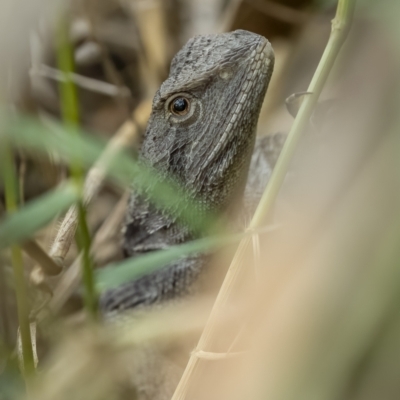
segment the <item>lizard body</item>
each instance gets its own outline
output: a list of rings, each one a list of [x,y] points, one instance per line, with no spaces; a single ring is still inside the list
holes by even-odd
[[[254,145],[258,116],[273,69],[274,55],[269,42],[261,36],[245,31],[237,31],[223,34],[198,36],[190,40],[173,59],[169,77],[161,86],[154,98],[152,111],[140,153],[140,162],[156,170],[161,177],[173,176],[199,205],[196,214],[200,217],[207,212],[222,213],[231,207],[232,199],[243,196]],[[100,299],[103,312],[113,312],[135,307],[146,306],[182,296],[190,292],[207,259],[201,255],[183,258],[153,273],[109,291]],[[187,226],[181,223],[170,213],[156,209],[144,192],[131,194],[124,232],[124,250],[127,256],[132,257],[151,251],[162,249],[194,239],[198,236]]]

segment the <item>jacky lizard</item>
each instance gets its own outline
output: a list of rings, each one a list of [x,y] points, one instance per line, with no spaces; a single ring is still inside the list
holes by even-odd
[[[152,111],[140,152],[140,161],[158,172],[162,176],[173,176],[199,205],[197,213],[200,218],[204,212],[225,213],[233,200],[243,196],[256,137],[256,127],[260,110],[274,66],[274,55],[271,45],[264,37],[240,29],[235,32],[194,37],[179,51],[172,61],[169,77],[161,86],[154,97]],[[106,292],[100,300],[103,312],[116,312],[126,309],[150,305],[185,295],[191,291],[207,260],[205,256],[190,256],[172,263],[160,270]],[[196,235],[189,227],[177,222],[176,218],[168,212],[157,210],[145,194],[133,192],[130,199],[124,232],[124,249],[127,257],[134,257],[149,251],[159,250],[194,239]],[[276,151],[267,147],[277,138],[271,137],[260,141],[252,162],[257,174],[269,174],[281,146],[280,142]],[[252,178],[247,185],[250,192],[266,184],[264,177]],[[264,169],[269,161],[270,169]],[[247,198],[257,194],[249,193]]]

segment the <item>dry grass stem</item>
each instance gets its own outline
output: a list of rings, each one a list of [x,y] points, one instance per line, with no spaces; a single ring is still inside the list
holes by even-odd
[[[100,157],[97,163],[90,169],[85,180],[83,196],[85,204],[88,204],[91,200],[99,191],[104,180],[107,168],[111,161],[119,151],[135,142],[138,138],[139,130],[143,129],[145,123],[150,113],[150,103],[144,102],[135,110],[133,121],[129,120],[125,122],[111,140],[104,152]],[[50,250],[50,256],[57,260],[63,261],[69,249],[75,234],[77,223],[77,215],[76,208],[72,207],[67,213],[60,227]]]
[[[34,260],[38,263],[45,273],[50,276],[57,275],[62,271],[62,267],[59,265],[50,257],[48,255],[36,241],[32,240],[28,240],[21,245],[22,249]]]
[[[80,255],[65,272],[55,286],[52,297],[44,311],[45,313],[49,312],[53,314],[57,313],[78,287],[81,277],[81,273],[80,264],[81,260]],[[96,262],[102,262],[102,260],[98,258],[97,254],[108,240],[114,236],[119,232],[125,213],[128,196],[128,192],[126,192],[118,203],[111,214],[104,222],[94,237],[92,248],[92,252]],[[37,318],[42,319],[46,314],[41,314]]]
[[[84,76],[74,73],[70,73],[67,78],[63,72],[55,68],[43,64],[38,67],[30,70],[30,77],[42,77],[54,80],[60,82],[65,82],[67,79],[72,81],[76,85],[86,90],[102,94],[113,97],[129,98],[131,95],[130,90],[126,87],[117,86],[113,84]]]
[[[84,198],[87,205],[100,188],[103,182],[107,165],[120,149],[131,145],[138,137],[139,131],[145,127],[151,108],[151,102],[148,100],[141,103],[134,112],[133,121],[126,121],[111,140],[105,151],[96,164],[89,172],[86,178],[84,188]],[[52,292],[54,296],[44,310],[39,313],[38,318],[41,319],[48,315],[48,310],[52,313],[60,309],[76,288],[80,281],[80,268],[81,256],[79,256],[60,278],[60,281],[50,283],[42,269],[34,268],[33,282],[38,286],[43,286]],[[63,260],[68,251],[73,239],[77,225],[77,217],[76,208],[72,207],[68,212],[62,223],[50,252],[50,256],[57,260]],[[125,194],[118,204],[114,211],[101,227],[94,239],[92,249],[93,254],[96,254],[105,239],[114,233],[120,226],[126,205],[127,194]],[[49,288],[55,286],[55,291]]]
[[[400,315],[397,308],[400,297],[400,213],[399,146],[400,114],[394,111],[399,104],[399,69],[400,29],[395,16],[400,14],[400,3],[359,2],[345,49],[341,50],[348,33],[356,0],[319,1],[239,0],[76,0],[47,15],[51,3],[46,0],[16,1],[16,19],[3,7],[3,58],[0,62],[4,117],[0,147],[0,217],[4,216],[0,248],[0,399],[58,400],[81,399],[218,400],[222,399],[325,400],[397,400],[400,388],[397,377],[400,366]],[[141,161],[140,146],[155,92],[167,77],[171,59],[190,37],[237,30],[255,32],[269,40],[275,52],[274,72],[257,121],[257,139],[243,199],[237,198],[237,206],[209,219],[194,218],[183,182],[190,178],[190,171],[179,166],[193,156],[187,136],[200,143],[191,133],[192,123],[205,128],[216,118],[227,124],[229,114],[212,117],[203,111],[215,100],[208,79],[214,83],[214,70],[198,69],[197,52],[213,62],[212,40],[180,54],[188,58],[183,69],[170,68],[177,87],[170,100],[184,92],[197,98],[191,119],[170,120],[169,93],[159,110],[168,125],[164,130],[155,115],[156,129],[169,133],[151,143],[150,170]],[[180,236],[180,217],[184,226],[206,228],[203,236],[172,245]],[[164,229],[157,213],[165,206],[179,224]],[[132,195],[132,190],[147,190],[150,204],[136,204]],[[239,78],[234,68],[228,90],[233,99]],[[186,66],[195,84],[199,72],[201,84],[186,87]],[[163,182],[152,167],[172,170]],[[129,209],[137,206],[140,217],[131,219]],[[204,257],[198,278],[197,256]],[[208,142],[200,148],[203,155],[210,151]],[[66,180],[67,190],[53,186]],[[125,258],[129,246],[137,256]],[[237,151],[230,160],[243,161]],[[227,149],[230,158],[237,147]],[[164,154],[153,156],[166,145]]]
[[[231,2],[230,7],[227,7],[226,10],[222,16],[217,31],[219,33],[230,31],[234,21],[237,16],[238,11],[241,4],[242,4],[242,0],[231,0]]]
[[[310,84],[308,91],[314,93],[313,97],[308,95],[304,100],[283,148],[266,189],[249,227],[251,229],[259,227],[270,213],[291,161],[298,142],[311,116],[314,107],[331,70],[341,47],[347,35],[351,22],[354,0],[339,0],[336,17],[332,22],[331,35],[318,67]],[[251,237],[246,237],[241,241],[224,280],[206,325],[196,348],[196,352],[201,351],[207,351],[215,335],[216,328],[219,324],[224,309],[229,300],[231,292],[240,276],[241,270],[246,264],[245,259],[249,246],[252,242]],[[182,400],[186,398],[189,387],[199,360],[197,357],[191,356],[181,379],[171,400]]]

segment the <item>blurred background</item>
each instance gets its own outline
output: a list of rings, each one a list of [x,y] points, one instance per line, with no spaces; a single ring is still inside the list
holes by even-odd
[[[196,372],[187,385],[184,398],[329,399],[398,399],[400,388],[400,163],[399,159],[400,116],[400,52],[399,1],[357,0],[353,25],[294,157],[270,219],[264,223],[278,228],[255,235],[242,263],[241,282],[236,284],[205,351],[215,355],[200,357]],[[2,112],[8,115],[27,115],[49,127],[63,120],[63,96],[59,85],[70,79],[76,88],[79,127],[105,144],[120,139],[133,156],[138,150],[154,92],[168,75],[171,58],[194,35],[244,29],[263,35],[273,44],[276,62],[273,75],[261,112],[257,135],[287,134],[294,120],[284,104],[290,94],[306,91],[328,40],[338,2],[331,0],[92,0],[77,1],[3,0],[0,5],[0,97]],[[32,322],[37,321],[33,332],[39,352],[38,374],[28,386],[32,399],[77,398],[88,399],[137,398],[131,376],[140,370],[131,359],[141,359],[136,350],[142,342],[156,343],[173,363],[172,392],[198,339],[213,300],[235,250],[234,245],[216,257],[214,264],[217,271],[206,283],[207,294],[181,310],[164,310],[122,327],[92,326],[82,318],[82,299],[76,267],[39,285],[32,276],[36,262],[24,251],[23,263]],[[10,251],[5,249],[0,252],[0,400],[25,397],[25,387],[18,363],[18,322]],[[121,259],[120,228],[129,190],[108,179],[93,191],[86,217],[95,248],[94,262],[98,268]],[[19,203],[21,207],[54,189],[69,176],[68,165],[52,147],[45,156],[17,146],[12,153],[18,183]],[[33,239],[52,255],[51,245],[59,230],[61,216],[38,228]],[[72,73],[67,77],[60,67],[61,30],[66,31],[72,54]],[[71,267],[79,253],[74,242],[62,255],[64,266]],[[4,179],[0,184],[0,217],[5,215]],[[51,318],[40,318],[42,309],[50,309]]]

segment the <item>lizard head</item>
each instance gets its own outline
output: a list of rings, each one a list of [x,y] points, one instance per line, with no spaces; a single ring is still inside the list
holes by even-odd
[[[180,180],[184,187],[197,196],[207,197],[210,206],[224,203],[223,198],[229,197],[237,185],[245,180],[254,143],[256,126],[261,105],[273,70],[274,56],[271,46],[263,36],[241,30],[235,32],[194,37],[179,51],[172,61],[169,77],[161,86],[154,98],[152,113],[141,150],[141,159],[163,172],[170,173]]]

